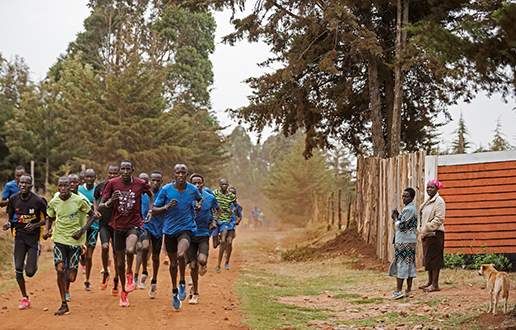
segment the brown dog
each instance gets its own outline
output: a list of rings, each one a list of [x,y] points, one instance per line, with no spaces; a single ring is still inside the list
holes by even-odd
[[[501,292],[502,299],[505,299],[504,306],[504,314],[506,314],[507,310],[509,291],[510,285],[509,278],[506,272],[499,272],[495,269],[494,264],[485,264],[480,267],[479,275],[481,275],[486,279],[487,283],[487,289],[490,295],[489,300],[489,314],[492,310],[495,317],[497,314],[497,308]],[[493,297],[495,302],[493,307]]]

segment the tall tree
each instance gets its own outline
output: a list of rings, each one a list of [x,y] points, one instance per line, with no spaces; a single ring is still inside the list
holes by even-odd
[[[36,166],[36,178],[34,178],[36,186],[40,186],[39,182],[43,181],[46,194],[50,181],[51,172],[77,154],[73,148],[69,149],[64,145],[65,139],[62,133],[66,130],[63,124],[65,117],[62,104],[60,88],[51,78],[39,83],[33,91],[22,94],[20,105],[13,118],[6,123],[8,137],[6,142],[12,155],[16,155],[26,163],[34,159]]]
[[[496,122],[496,127],[494,131],[494,135],[493,139],[489,144],[489,151],[501,151],[513,149],[513,147],[505,137],[504,138],[505,134],[502,131],[502,127],[501,118],[498,118]]]
[[[456,138],[452,143],[451,154],[462,154],[466,153],[466,150],[470,148],[470,143],[465,136],[469,136],[469,132],[466,126],[463,116],[462,111],[461,112],[457,129],[453,132],[456,134]]]
[[[275,56],[262,64],[266,65],[277,63],[281,67],[272,73],[247,80],[253,90],[249,106],[232,111],[234,115],[250,124],[253,130],[261,131],[264,127],[271,124],[277,127],[287,136],[293,134],[302,128],[306,136],[304,156],[310,157],[312,149],[331,147],[333,138],[351,147],[354,153],[370,153],[371,141],[373,154],[381,156],[397,155],[399,146],[405,150],[429,149],[433,144],[434,117],[437,112],[445,111],[445,105],[450,101],[441,82],[430,69],[430,62],[412,60],[402,41],[408,38],[408,32],[402,27],[395,29],[398,22],[396,5],[383,1],[338,1],[300,2],[291,0],[277,1],[268,0],[255,3],[253,13],[241,20],[234,20],[236,31],[223,39],[231,44],[246,37],[248,41],[255,41],[262,37],[270,46]],[[408,11],[408,1],[402,1],[407,5],[399,21],[413,23],[423,18],[431,5],[426,1],[410,1],[412,10]],[[218,1],[235,9],[246,1]],[[413,134],[405,134],[402,129],[407,127]],[[399,31],[400,41],[396,42],[396,31]],[[405,79],[401,80],[401,72],[405,72]],[[401,90],[407,92],[402,98]],[[396,54],[396,44],[400,45]]]
[[[13,119],[20,106],[20,102],[22,94],[31,91],[33,87],[33,83],[30,79],[29,73],[29,69],[22,57],[16,56],[11,60],[6,59],[0,54],[0,153],[2,156],[0,160],[0,182],[5,182],[12,180],[14,168],[18,165],[27,165],[26,160],[18,155],[11,154],[7,144],[7,132],[9,120]]]
[[[315,152],[311,158],[307,160],[301,155],[304,149],[304,141],[300,133],[287,139],[290,146],[289,150],[284,154],[284,158],[271,166],[265,187],[263,189],[264,194],[268,197],[273,211],[282,223],[289,223],[297,225],[305,225],[310,219],[314,205],[314,193],[319,194],[328,193],[332,182],[332,178],[326,158],[319,152]]]

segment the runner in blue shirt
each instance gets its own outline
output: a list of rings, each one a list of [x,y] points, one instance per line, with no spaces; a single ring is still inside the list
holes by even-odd
[[[232,251],[232,242],[236,237],[236,227],[240,222],[242,218],[242,208],[241,206],[237,201],[238,207],[235,212],[231,214],[231,218],[230,225],[228,229],[225,255],[226,253],[225,268],[226,270],[230,270],[229,263]],[[236,196],[236,189],[233,187],[227,189]],[[233,204],[230,206],[230,210],[234,210],[235,206]]]
[[[92,256],[96,246],[99,228],[99,221],[100,220],[96,219],[87,231],[87,241],[85,257],[83,269],[81,270],[85,275],[85,281],[84,283],[86,291],[91,291],[92,289],[90,282],[90,277],[92,266]],[[85,183],[79,186],[77,190],[87,198],[90,203],[90,206],[93,207],[94,201],[94,193],[96,186],[95,180],[97,179],[96,173],[92,168],[85,170],[85,175],[84,179]]]
[[[0,207],[3,207],[7,206],[9,198],[20,191],[18,186],[20,177],[25,173],[25,168],[22,166],[17,166],[14,172],[14,175],[15,179],[7,183],[4,188],[0,202]],[[13,222],[17,222],[17,217],[15,213],[14,215]]]
[[[196,232],[197,227],[194,220],[194,213],[200,212],[203,201],[202,196],[197,188],[186,181],[188,173],[186,165],[182,164],[176,164],[174,168],[174,173],[175,181],[164,186],[156,200],[152,212],[153,215],[157,215],[164,214],[164,221],[163,232],[165,235],[165,245],[170,261],[170,269],[173,291],[173,307],[178,310],[181,306],[181,300],[186,299],[186,284],[185,280],[186,254],[190,245],[192,233]],[[178,261],[179,265],[180,276],[179,287],[177,287],[177,277]]]
[[[209,189],[204,189],[204,179],[201,174],[193,173],[190,178],[190,182],[197,187],[202,194],[203,200],[201,211],[195,215],[195,221],[197,226],[197,230],[192,239],[188,252],[188,260],[190,263],[191,275],[193,287],[192,297],[188,304],[197,304],[199,299],[198,280],[198,275],[202,276],[206,274],[209,251],[209,244],[210,232],[217,227],[217,222],[222,210],[213,194],[209,193]],[[215,217],[212,216],[215,211]]]
[[[147,259],[150,242],[150,238],[147,234],[144,223],[144,226],[140,228],[140,232],[137,244],[136,245],[136,265],[134,275],[134,285],[140,289],[145,289],[147,284],[148,273],[145,266],[145,272],[142,272],[142,278],[140,278],[140,282],[138,281],[139,275],[139,270],[142,263],[142,256],[144,252],[147,263]],[[143,218],[146,218],[149,210],[149,200],[148,195],[142,195],[141,210]],[[150,183],[150,176],[146,173],[140,173],[139,178],[145,181],[146,183]]]
[[[157,278],[160,262],[160,251],[162,246],[164,215],[153,215],[150,222],[144,224],[144,230],[152,249],[153,275],[151,279],[151,286],[149,291],[149,295],[151,298],[155,298],[157,294]],[[156,197],[158,197],[160,193],[163,180],[163,174],[159,171],[153,171],[150,176],[151,190]],[[142,281],[144,274],[147,274],[147,268],[148,252],[149,248],[147,248],[147,253],[142,253],[142,265],[143,269],[142,274]]]
[[[256,208],[258,207],[256,205],[252,211],[253,220],[253,224],[254,230],[258,230],[259,228],[259,222],[260,224],[259,217],[261,212],[260,209]]]

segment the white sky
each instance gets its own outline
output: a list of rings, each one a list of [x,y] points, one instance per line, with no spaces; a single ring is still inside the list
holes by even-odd
[[[0,0],[0,52],[5,58],[9,59],[16,54],[24,58],[30,68],[34,81],[44,77],[48,69],[66,49],[69,43],[75,39],[77,33],[83,30],[83,20],[90,15],[86,0],[22,0],[18,1]],[[230,12],[226,12],[214,14],[218,26],[216,34],[216,49],[211,58],[215,77],[215,83],[211,94],[213,107],[221,124],[228,127],[224,133],[229,133],[237,124],[223,111],[228,108],[238,108],[248,104],[247,97],[251,92],[250,88],[242,81],[249,77],[261,75],[265,70],[255,65],[268,57],[268,49],[266,45],[241,42],[232,47],[220,43],[222,36],[232,31],[232,27],[229,23]],[[516,146],[516,112],[512,109],[516,108],[516,103],[512,98],[508,104],[503,104],[497,94],[490,99],[480,94],[471,104],[462,103],[449,109],[454,121],[441,128],[442,148],[446,147],[446,142],[453,139],[452,133],[456,128],[461,109],[467,126],[470,132],[470,140],[477,148],[481,145],[486,147],[492,139],[496,120],[502,118],[503,131],[512,144]],[[265,132],[265,136],[271,133],[270,129]],[[256,142],[256,136],[251,134],[252,139]]]

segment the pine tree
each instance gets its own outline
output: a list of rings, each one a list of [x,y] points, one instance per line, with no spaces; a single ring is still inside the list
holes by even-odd
[[[3,155],[0,159],[0,182],[5,182],[12,180],[14,168],[19,165],[28,165],[26,158],[11,153],[7,145],[7,135],[8,123],[15,115],[20,106],[20,101],[23,93],[32,91],[33,87],[33,83],[30,79],[29,69],[22,57],[16,56],[10,61],[2,57],[0,52],[0,155]]]
[[[273,163],[269,172],[266,185],[263,190],[269,201],[273,211],[281,222],[293,224],[300,226],[306,225],[312,214],[314,199],[314,193],[319,194],[328,193],[333,179],[327,161],[323,155],[316,151],[311,158],[307,160],[303,158],[304,142],[301,134],[297,134],[289,139],[292,144],[290,149],[284,155],[283,160]]]
[[[495,134],[493,139],[489,144],[489,151],[501,151],[513,149],[513,146],[504,138],[505,134],[502,131],[502,127],[501,118],[499,117],[496,122],[496,127],[494,131]]]
[[[470,143],[466,138],[469,134],[469,132],[465,124],[463,117],[462,110],[461,112],[457,128],[454,132],[457,136],[457,138],[452,142],[451,153],[452,154],[462,154],[466,153],[466,150],[470,148]]]

